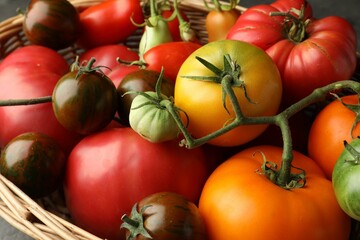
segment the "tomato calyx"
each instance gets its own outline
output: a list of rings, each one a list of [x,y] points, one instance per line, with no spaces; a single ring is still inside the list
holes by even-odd
[[[284,18],[283,27],[284,33],[287,37],[290,40],[296,43],[299,43],[306,39],[307,35],[306,30],[307,27],[311,21],[310,19],[304,19],[305,17],[305,12],[306,6],[304,3],[299,11],[299,9],[292,8],[289,12],[272,12],[271,11],[270,16],[282,16],[286,18]]]
[[[140,210],[140,212],[137,210],[138,206],[137,202],[133,207],[131,211],[131,215],[130,217],[125,214],[123,215],[121,219],[123,222],[120,227],[121,228],[125,228],[130,231],[128,232],[130,233],[127,239],[127,240],[131,240],[135,239],[138,235],[142,235],[142,236],[147,238],[152,239],[151,235],[149,233],[146,229],[144,225],[144,219],[143,214],[148,207],[151,207],[151,205],[147,205],[143,206]]]
[[[93,65],[96,61],[97,60],[93,57],[87,62],[85,66],[80,65],[79,60],[78,62],[79,57],[77,56],[74,63],[71,66],[71,71],[77,71],[77,73],[75,79],[78,79],[81,75],[86,74],[94,73],[96,72],[102,74],[100,75],[105,75],[101,68],[106,68],[110,70],[112,70],[106,66],[99,66],[93,67]]]
[[[181,77],[204,81],[209,81],[223,85],[222,86],[222,100],[224,109],[229,113],[226,104],[226,98],[228,94],[228,88],[235,87],[240,87],[244,90],[244,95],[250,103],[255,103],[250,98],[247,93],[246,87],[244,81],[240,79],[241,70],[241,66],[231,59],[230,55],[227,53],[224,57],[224,65],[223,69],[220,69],[208,61],[200,57],[196,56],[196,59],[204,65],[204,66],[215,74],[215,76],[183,76]]]
[[[345,140],[344,141],[344,146],[345,150],[349,152],[349,154],[354,158],[352,159],[345,159],[345,162],[348,162],[353,164],[356,165],[360,164],[360,152],[359,152],[350,144]],[[357,139],[360,139],[358,136]]]
[[[263,164],[262,164],[260,169],[256,170],[256,172],[267,177],[270,181],[278,185],[279,185],[278,181],[280,173],[280,169],[278,169],[278,167],[276,163],[272,162],[266,160],[266,157],[263,152],[259,152],[262,156],[263,160]],[[281,187],[287,190],[304,187],[306,183],[306,175],[305,170],[291,166],[294,168],[301,171],[298,173],[291,173],[290,176],[290,180],[285,185]]]

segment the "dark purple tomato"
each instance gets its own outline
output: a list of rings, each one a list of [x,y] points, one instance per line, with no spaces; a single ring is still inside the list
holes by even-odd
[[[54,113],[57,119],[66,129],[82,134],[88,134],[104,129],[113,119],[117,109],[117,93],[116,88],[112,81],[105,75],[94,68],[91,68],[92,62],[90,61],[88,66],[70,72],[64,75],[57,83],[52,94],[52,103]]]
[[[132,101],[136,97],[135,93],[124,94],[131,91],[138,92],[155,91],[155,87],[157,82],[160,75],[160,72],[152,70],[140,69],[135,71],[131,72],[125,76],[118,86],[117,91],[119,95],[118,102],[118,111],[120,120],[123,125],[129,126],[129,115]],[[174,84],[166,79],[162,79],[161,92],[167,96],[174,96]]]
[[[31,43],[48,47],[57,50],[67,47],[74,43],[78,38],[80,25],[79,14],[76,8],[67,0],[31,0],[27,8],[23,23],[23,28],[25,35]]]
[[[122,217],[123,223],[121,227],[126,229],[127,239],[138,240],[154,239],[161,240],[203,240],[207,239],[206,234],[205,225],[197,207],[194,203],[188,200],[184,196],[171,192],[159,192],[143,198],[140,202],[135,204],[133,208],[130,216],[125,215]]]
[[[60,185],[62,183],[65,169],[66,158],[64,153],[55,140],[47,135],[39,132],[29,132],[18,135],[10,141],[1,152],[0,165],[0,170],[1,174],[11,181],[30,197],[35,198],[43,197],[55,191]]]

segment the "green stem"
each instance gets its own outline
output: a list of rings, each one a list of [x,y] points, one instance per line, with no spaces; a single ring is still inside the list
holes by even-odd
[[[30,99],[16,99],[0,100],[0,106],[11,106],[28,105],[39,104],[51,102],[52,100],[52,96],[44,96],[46,97],[42,97]]]
[[[288,122],[288,119],[303,109],[311,105],[311,104],[325,100],[329,92],[345,89],[351,89],[360,95],[360,83],[350,80],[339,81],[314,90],[311,94],[274,116],[250,117],[245,117],[242,112],[232,87],[230,78],[225,75],[223,85],[224,89],[229,98],[236,116],[233,121],[222,128],[209,134],[199,138],[193,138],[182,121],[174,104],[165,105],[178,124],[180,129],[184,136],[184,139],[179,143],[188,148],[194,148],[206,143],[211,140],[226,133],[231,130],[239,126],[244,125],[269,124],[275,124],[280,128],[283,139],[283,150],[282,161],[278,176],[277,183],[279,186],[286,187],[291,181],[291,170],[292,166],[291,163],[293,158],[291,133]]]

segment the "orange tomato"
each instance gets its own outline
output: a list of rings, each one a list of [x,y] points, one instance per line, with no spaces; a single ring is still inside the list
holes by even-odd
[[[275,162],[279,167],[283,152],[282,148],[266,145],[246,149],[238,153],[220,165],[209,177],[202,191],[199,203],[199,210],[205,222],[210,240],[238,239],[267,240],[289,239],[294,240],[317,240],[321,239],[332,240],[344,240],[349,238],[351,224],[351,220],[341,209],[336,200],[331,181],[327,179],[321,169],[311,159],[300,153],[293,151],[294,156],[293,165],[305,170],[307,181],[305,187],[290,190],[286,190],[276,185],[263,175],[257,172],[263,163],[263,153],[267,161]],[[293,173],[298,170],[294,169]]]
[[[205,22],[206,29],[208,33],[208,42],[225,39],[229,30],[233,27],[237,20],[240,15],[239,11],[235,9],[227,10],[216,10],[214,9],[208,13],[206,17]]]
[[[337,160],[344,148],[344,140],[351,142],[351,128],[355,121],[356,115],[355,113],[346,107],[338,100],[334,100],[321,110],[316,117],[311,127],[308,142],[308,156],[317,162],[319,166],[323,169],[328,179],[331,179],[333,169]],[[350,95],[348,96],[342,97],[343,102],[347,104],[358,104],[358,99],[357,95]],[[360,135],[360,127],[358,124],[353,131],[352,136],[355,137]]]

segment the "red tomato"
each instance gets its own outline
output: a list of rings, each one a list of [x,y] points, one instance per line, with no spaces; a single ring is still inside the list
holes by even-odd
[[[118,61],[116,60],[118,57],[126,61],[135,61],[139,59],[139,56],[137,52],[123,45],[115,44],[111,44],[109,45],[105,45],[93,48],[86,51],[79,56],[79,61],[81,65],[85,61],[89,61],[92,57],[96,59],[96,61],[92,67],[100,66],[104,66],[100,69],[104,74],[108,74],[115,68],[119,65]]]
[[[89,48],[97,46],[117,43],[122,42],[137,30],[138,27],[131,22],[131,17],[135,23],[142,23],[144,20],[143,12],[139,0],[108,0],[90,7],[80,13],[80,37],[79,43],[84,47]]]
[[[335,81],[348,79],[353,75],[356,65],[356,34],[352,25],[343,18],[335,16],[330,16],[320,19],[315,19],[311,17],[311,6],[304,0],[293,0],[291,1],[279,0],[269,5],[257,5],[246,10],[239,18],[237,22],[230,31],[227,38],[248,42],[260,47],[268,53],[276,63],[282,76],[284,92],[283,102],[288,105],[297,101],[311,93],[314,89],[326,85]],[[304,13],[304,19],[300,19],[293,21],[280,16],[274,17],[269,14],[273,12],[281,12],[285,13],[291,10],[291,8],[301,9],[302,4],[307,4]],[[298,17],[294,13],[293,16]]]
[[[276,185],[265,176],[256,171],[261,169],[264,160],[263,153],[267,161],[273,162],[280,166],[283,152],[281,148],[270,146],[260,146],[249,148],[236,154],[219,166],[210,176],[204,186],[199,203],[199,210],[205,222],[210,240],[239,239],[248,239],[257,240],[264,239],[273,240],[284,239],[300,240],[307,239],[312,240],[325,239],[348,240],[351,224],[350,218],[341,209],[335,197],[331,181],[326,179],[321,169],[309,158],[293,150],[293,166],[303,169],[306,173],[307,181],[305,187],[286,190]],[[292,169],[292,173],[299,173],[297,169]]]
[[[65,192],[67,205],[73,219],[78,226],[103,238],[112,239],[125,239],[125,233],[120,231],[121,219],[122,215],[131,211],[132,206],[143,198],[156,192],[165,191],[171,191],[183,195],[189,200],[197,203],[200,193],[208,175],[204,152],[199,148],[191,150],[179,147],[177,141],[155,144],[144,139],[130,128],[114,128],[85,137],[73,150],[68,159],[65,181]]]
[[[16,99],[26,99],[42,97],[51,95],[55,85],[62,75],[69,71],[69,67],[64,58],[54,51],[48,48],[34,45],[30,45],[16,50],[9,55],[3,61],[0,66],[0,92],[1,100]],[[67,154],[80,139],[80,135],[70,132],[60,125],[53,112],[51,102],[36,105],[18,106],[8,106],[0,108],[0,125],[3,126],[0,130],[0,146],[3,146],[15,137],[25,132],[35,131],[43,133],[48,135],[58,142]]]
[[[311,127],[308,140],[308,153],[311,158],[318,163],[320,167],[324,170],[328,179],[332,178],[333,169],[338,158],[344,149],[344,145],[343,141],[351,142],[352,138],[355,138],[360,135],[360,125],[357,124],[352,133],[351,132],[352,127],[356,119],[356,113],[345,107],[339,100],[335,100],[330,103],[318,113]],[[358,95],[350,95],[342,98],[344,103],[353,105],[358,104]]]
[[[196,43],[190,42],[170,42],[168,43],[164,43],[154,47],[147,51],[144,55],[144,61],[145,59],[147,69],[156,71],[160,73],[163,66],[164,68],[164,76],[171,81],[175,81],[179,70],[182,64],[187,58],[187,57],[197,49],[201,47],[201,45]]]

